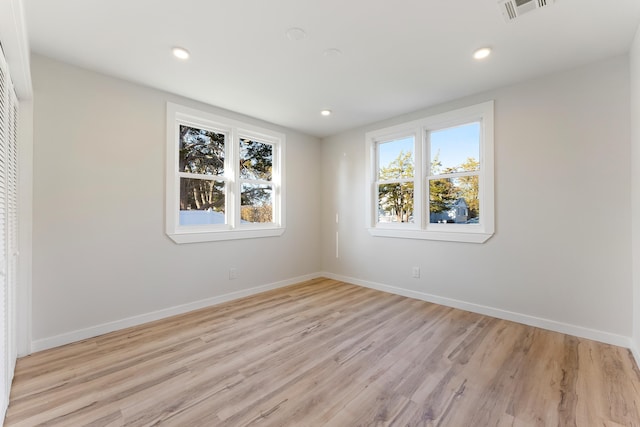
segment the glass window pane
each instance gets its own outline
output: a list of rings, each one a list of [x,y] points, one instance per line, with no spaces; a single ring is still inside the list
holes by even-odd
[[[444,179],[435,179],[429,180],[429,201],[430,223],[458,223],[477,224],[479,221],[480,210],[479,201],[479,177],[476,175],[463,177]]]
[[[480,170],[479,158],[480,148],[480,122],[475,122],[469,124],[451,128],[430,132],[430,174],[433,175],[466,171],[475,171]]]
[[[225,224],[225,183],[221,181],[206,180],[202,179],[180,178],[180,225]]]
[[[414,211],[414,185],[411,181],[410,183],[398,183],[380,184],[378,188],[378,223],[413,223],[414,219],[413,215]]]
[[[378,181],[408,178],[413,178],[414,174],[414,137],[406,137],[408,138],[398,139],[378,144]]]
[[[225,135],[211,131],[182,125],[180,125],[179,171],[180,172],[209,175],[222,175],[224,172],[225,148]]]
[[[271,185],[264,185],[242,184],[241,197],[241,222],[246,223],[269,223],[273,222],[273,201],[272,197],[273,189]]]
[[[244,179],[261,180],[269,181],[272,179],[273,157],[273,145],[248,139],[240,139],[240,177]]]

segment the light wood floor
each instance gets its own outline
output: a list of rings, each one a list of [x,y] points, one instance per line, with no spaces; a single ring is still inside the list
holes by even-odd
[[[640,374],[628,350],[334,281],[319,279],[35,354],[19,360],[5,426],[122,426],[330,426],[640,426]]]

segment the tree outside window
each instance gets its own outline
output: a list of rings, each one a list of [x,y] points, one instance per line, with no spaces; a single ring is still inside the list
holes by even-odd
[[[446,112],[372,131],[366,133],[366,164],[367,188],[365,197],[366,209],[365,219],[369,233],[374,236],[476,243],[483,243],[492,236],[495,231],[493,153],[493,100]]]
[[[281,236],[285,229],[285,178],[283,161],[286,135],[250,124],[167,102],[167,120],[166,231],[168,236],[177,243],[188,243]]]
[[[379,222],[389,222],[408,223],[413,222],[414,202],[414,186],[415,162],[413,153],[414,147],[413,137],[409,137],[380,143],[378,147],[378,200]]]

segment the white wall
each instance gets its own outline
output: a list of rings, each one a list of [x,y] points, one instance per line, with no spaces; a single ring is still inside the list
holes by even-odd
[[[35,97],[34,122],[33,350],[37,350],[170,313],[172,308],[185,308],[257,286],[307,277],[322,269],[332,275],[370,286],[389,285],[399,292],[626,346],[633,324],[631,242],[630,102],[629,58],[619,57],[403,116],[329,138],[323,141],[244,117],[231,116],[287,133],[287,232],[280,238],[184,245],[175,245],[164,233],[164,125],[166,100],[221,114],[219,109],[36,56],[32,60]],[[370,130],[487,100],[496,99],[496,235],[483,245],[379,238],[372,238],[364,227],[364,133]],[[340,259],[335,258],[335,231],[340,230]],[[145,212],[144,221],[121,213],[132,210]],[[228,281],[228,267],[238,267],[239,279]],[[422,278],[411,279],[411,266],[421,266]],[[638,41],[631,62],[638,58]],[[637,71],[632,80],[637,94]],[[340,225],[335,225],[335,214],[340,213]]]
[[[631,48],[630,55],[630,64],[631,86],[630,96],[631,100],[631,133],[632,155],[632,255],[634,302],[633,337],[633,344],[632,348],[638,364],[640,365],[640,26],[637,33]]]
[[[35,55],[32,60],[34,99],[33,326],[34,351],[171,313],[214,301],[219,297],[263,285],[289,283],[317,273],[320,269],[319,233],[320,141],[273,125],[220,110],[169,94],[77,68]],[[287,229],[282,237],[181,245],[174,244],[164,233],[164,193],[166,100],[241,120],[286,133]],[[228,280],[229,267],[237,267],[238,279]]]
[[[323,269],[336,277],[379,288],[396,287],[393,291],[622,345],[628,345],[632,322],[632,299],[629,225],[631,221],[630,189],[629,60],[624,56],[414,113],[325,139],[322,148],[323,180],[322,243]],[[469,244],[371,237],[364,226],[364,132],[495,98],[496,233],[486,244]],[[411,266],[421,267],[421,279],[411,279]],[[335,255],[335,229],[340,232],[339,259]],[[335,213],[340,213],[340,224],[335,223]]]

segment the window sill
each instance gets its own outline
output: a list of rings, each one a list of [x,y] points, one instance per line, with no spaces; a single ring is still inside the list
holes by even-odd
[[[394,228],[368,228],[369,233],[373,236],[378,237],[386,237],[412,239],[416,239],[442,241],[456,242],[473,243],[483,243],[493,236],[493,233],[470,231],[433,231],[419,230],[415,229],[411,230]]]
[[[166,233],[176,244],[195,243],[230,240],[249,239],[280,236],[284,233],[285,229],[280,227],[278,228],[269,228],[237,230],[214,231],[206,232],[198,231],[190,232],[186,231],[173,233]]]

